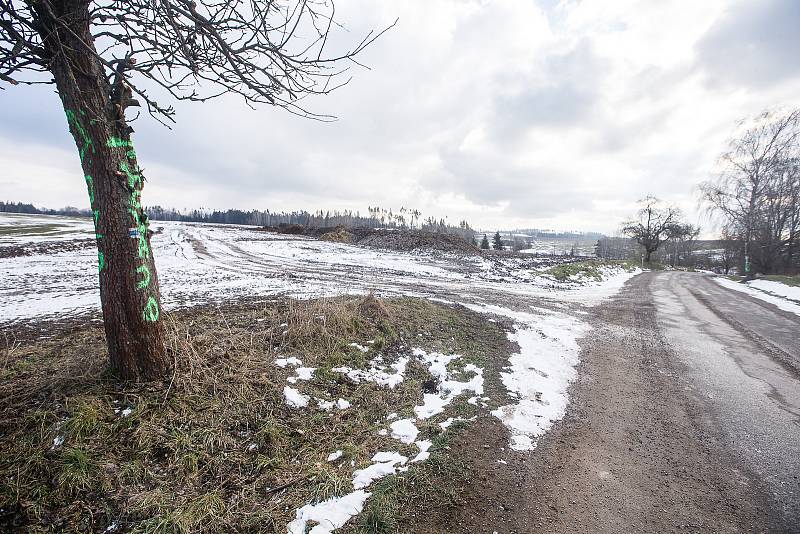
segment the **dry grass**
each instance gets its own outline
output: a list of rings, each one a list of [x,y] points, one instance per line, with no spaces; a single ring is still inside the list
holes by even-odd
[[[329,369],[342,365],[362,368],[378,350],[390,361],[413,346],[464,353],[479,360],[480,342],[469,332],[482,322],[457,310],[414,299],[399,299],[387,302],[370,297],[306,301],[282,300],[263,305],[220,308],[208,307],[168,317],[168,344],[174,370],[162,383],[120,384],[107,375],[102,328],[86,328],[39,343],[6,344],[0,386],[0,530],[35,532],[95,532],[117,523],[119,531],[177,533],[200,532],[282,532],[297,506],[352,491],[350,461],[357,467],[368,465],[375,450],[398,450],[398,442],[376,434],[389,412],[409,413],[422,397],[423,384],[431,376],[419,365],[410,365],[406,380],[393,391],[370,383],[355,384]],[[314,407],[299,410],[287,407],[281,393],[293,369],[275,367],[274,359],[297,355],[305,365],[318,368],[312,380],[297,385],[304,393],[331,401],[343,396],[354,405],[350,410],[325,412]],[[332,464],[325,459],[335,449],[345,450],[344,458]],[[367,355],[349,345],[374,340]],[[416,450],[400,446],[401,453],[410,454]],[[431,421],[429,431],[439,428]]]
[[[332,231],[322,234],[320,237],[321,240],[325,241],[341,243],[354,243],[354,235],[348,231],[343,227],[340,226]]]

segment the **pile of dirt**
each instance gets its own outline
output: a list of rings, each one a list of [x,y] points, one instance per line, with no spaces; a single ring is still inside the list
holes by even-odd
[[[17,245],[4,246],[0,247],[0,258],[9,258],[61,252],[69,252],[81,250],[94,245],[96,240],[90,238],[71,241],[51,241],[35,243],[30,243],[23,246]]]
[[[276,227],[261,227],[260,231],[269,231],[289,235],[301,235],[332,242],[346,243],[396,251],[417,251],[428,250],[466,254],[478,254],[483,252],[460,236],[449,234],[419,230],[398,229],[348,228],[343,226],[329,227],[307,227],[297,224],[282,224]]]
[[[354,235],[346,230],[343,226],[340,226],[331,231],[324,233],[318,238],[325,241],[340,243],[354,243]]]
[[[294,235],[304,235],[306,228],[305,226],[298,224],[292,224],[282,223],[276,227],[277,226],[266,226],[259,228],[259,230],[266,231],[270,231],[283,234]]]
[[[442,233],[417,230],[406,230],[357,228],[350,231],[356,236],[356,244],[377,248],[401,251],[431,250],[469,254],[476,254],[480,251],[470,243],[459,236]]]

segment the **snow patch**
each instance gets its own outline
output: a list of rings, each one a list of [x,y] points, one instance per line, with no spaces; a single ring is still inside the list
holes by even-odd
[[[800,303],[796,303],[789,299],[790,297],[783,295],[790,295],[794,296],[794,292],[789,290],[798,288],[794,288],[775,282],[768,284],[770,281],[762,280],[758,280],[751,282],[746,285],[723,277],[715,277],[714,280],[723,287],[744,293],[750,296],[772,304],[776,306],[781,310],[800,315]],[[779,284],[787,289],[780,288],[771,284]],[[761,283],[755,286],[755,282]],[[771,289],[768,293],[766,288]]]
[[[298,408],[306,407],[310,400],[310,396],[302,394],[297,390],[289,386],[285,386],[283,391],[284,395],[287,405],[291,407]]]
[[[334,372],[344,374],[354,382],[358,383],[362,381],[373,382],[381,386],[392,389],[402,383],[405,378],[406,367],[409,359],[406,357],[402,357],[388,367],[395,371],[388,374],[386,366],[381,365],[382,359],[380,356],[372,360],[368,369],[354,369],[344,366],[331,369]]]
[[[429,450],[433,443],[429,440],[420,440],[415,442],[415,444],[418,448],[419,452],[409,463],[415,463],[424,461],[428,459],[430,455]]]
[[[363,469],[357,470],[353,473],[353,485],[354,489],[361,489],[367,487],[374,481],[396,472],[396,465],[403,466],[409,459],[397,452],[378,452],[372,457],[373,464]]]
[[[311,380],[316,369],[317,368],[305,367],[299,367],[295,369],[296,373],[296,376],[288,377],[287,381],[291,383],[295,383],[300,380],[305,381]]]
[[[747,285],[756,289],[790,300],[800,303],[800,286],[791,286],[777,281],[757,279],[747,283]]]
[[[506,371],[501,373],[502,382],[509,392],[518,396],[518,401],[492,411],[492,415],[498,417],[512,433],[510,448],[519,451],[532,450],[536,444],[536,439],[542,435],[565,414],[568,401],[568,387],[577,375],[575,367],[579,361],[580,348],[576,341],[590,330],[590,326],[586,323],[563,313],[549,311],[542,315],[512,310],[490,305],[466,305],[473,310],[511,317],[515,322],[515,331],[508,334],[509,339],[519,344],[520,352],[510,356]]]
[[[392,437],[399,440],[404,443],[407,444],[414,442],[419,432],[412,419],[400,419],[390,424],[391,432]]]
[[[289,365],[294,366],[302,366],[302,361],[296,357],[292,356],[287,358],[279,358],[275,360],[275,364],[283,369]]]
[[[307,534],[328,534],[345,525],[350,518],[361,513],[365,501],[371,494],[360,489],[342,497],[332,498],[317,504],[308,504],[297,510],[295,519],[287,525],[289,534],[306,534],[308,523],[316,523]]]
[[[419,419],[427,419],[442,412],[447,405],[451,403],[454,398],[466,391],[471,391],[479,395],[483,394],[484,386],[483,370],[472,364],[464,365],[464,373],[473,375],[468,381],[463,382],[452,379],[447,367],[450,363],[460,358],[460,355],[446,355],[435,352],[430,353],[418,348],[414,348],[413,353],[417,359],[428,366],[430,372],[438,382],[437,393],[427,393],[423,395],[423,404],[415,407],[415,413]]]

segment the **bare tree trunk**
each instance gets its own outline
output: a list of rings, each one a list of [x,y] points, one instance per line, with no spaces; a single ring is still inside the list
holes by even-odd
[[[96,53],[89,28],[88,1],[43,1],[39,0],[34,5],[42,25],[41,31],[45,46],[52,57],[51,71],[67,117],[69,128],[78,148],[93,213],[98,250],[100,293],[111,369],[121,378],[130,380],[151,379],[162,376],[167,367],[158,280],[150,243],[147,217],[142,208],[141,195],[144,182],[130,138],[131,130],[124,120],[123,81],[113,87],[105,75],[103,65]]]

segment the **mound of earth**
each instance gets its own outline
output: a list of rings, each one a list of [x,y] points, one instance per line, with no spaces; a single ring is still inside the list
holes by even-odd
[[[448,234],[415,230],[371,229],[357,229],[350,230],[355,235],[357,244],[371,247],[401,251],[424,250],[432,250],[473,254],[478,253],[478,249],[461,237]]]
[[[335,230],[327,232],[319,236],[319,239],[326,241],[332,242],[343,243],[354,243],[354,235],[348,231],[343,227],[337,227]]]
[[[28,256],[58,252],[67,252],[79,250],[92,246],[96,241],[93,239],[80,239],[73,241],[51,241],[35,243],[29,243],[23,246],[19,245],[0,246],[0,258],[11,258],[23,256]]]
[[[471,254],[477,254],[481,252],[478,248],[459,236],[442,233],[418,230],[396,229],[347,228],[343,226],[329,227],[307,227],[297,224],[283,224],[276,227],[264,227],[259,230],[270,231],[291,235],[302,235],[332,242],[345,243],[398,251],[430,250]]]

